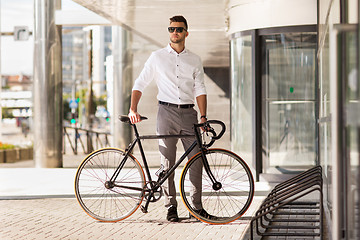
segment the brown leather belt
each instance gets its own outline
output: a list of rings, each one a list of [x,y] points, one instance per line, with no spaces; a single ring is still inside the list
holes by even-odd
[[[179,104],[181,105],[169,103],[161,101],[159,101],[159,104],[172,107],[181,108],[192,108],[196,105],[192,104]]]

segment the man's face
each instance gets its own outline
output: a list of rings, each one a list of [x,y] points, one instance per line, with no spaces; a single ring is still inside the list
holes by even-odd
[[[185,39],[188,35],[188,32],[184,30],[180,33],[175,30],[174,32],[170,33],[170,41],[173,43],[179,43],[185,41]],[[182,27],[186,30],[185,25],[183,22],[172,22],[171,24],[170,22],[170,27]]]

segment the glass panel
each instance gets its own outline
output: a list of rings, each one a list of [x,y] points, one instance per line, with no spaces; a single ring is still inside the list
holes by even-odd
[[[331,119],[330,96],[330,78],[329,45],[329,41],[328,26],[323,23],[322,32],[318,33],[322,37],[318,40],[321,42],[321,46],[319,50],[319,102],[320,100],[319,109],[319,154],[320,164],[323,170],[323,177],[324,187],[323,189],[324,201],[326,205],[326,210],[331,217],[333,200],[332,193],[332,184],[331,180],[332,168],[332,152],[331,143],[332,139],[331,128]]]
[[[306,102],[298,101],[298,103],[294,103],[285,101],[268,101],[268,126],[270,130],[268,134],[269,161],[270,160],[269,166],[277,166],[281,167],[292,166],[309,166],[314,165],[315,155],[315,131],[314,118],[315,106],[314,102]]]
[[[359,239],[360,235],[359,212],[359,189],[360,185],[359,178],[359,160],[360,162],[359,154],[360,126],[355,125],[353,119],[346,119],[349,121],[347,127],[347,148],[348,164],[350,167],[350,171],[348,172],[347,197],[348,206],[347,211],[349,234],[349,239]],[[359,85],[358,72],[356,62],[356,43],[357,45],[356,33],[347,33],[347,44],[348,48],[347,51],[348,55],[347,64],[347,81],[346,100],[345,104],[348,107],[360,104],[359,97]],[[360,114],[356,115],[358,119]]]
[[[88,45],[89,32],[84,31],[82,27],[63,27],[62,44],[62,61],[63,89],[63,93],[72,93],[75,87],[79,89],[87,87],[87,80],[89,79],[88,72],[88,54],[87,50],[89,46]]]
[[[278,173],[287,168],[308,168],[315,165],[316,155],[316,147],[315,90],[316,34],[316,33],[285,33],[266,36],[262,36],[263,46],[263,57],[264,61],[263,66],[262,92],[263,102],[263,127],[264,171],[268,173]]]
[[[249,163],[251,162],[253,156],[252,151],[253,135],[252,131],[253,127],[252,114],[252,57],[251,46],[252,36],[243,36],[231,41],[231,74],[232,85],[231,108],[231,138],[232,150],[236,152]]]

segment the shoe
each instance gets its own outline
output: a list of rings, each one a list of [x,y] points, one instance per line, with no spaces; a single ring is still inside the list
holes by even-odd
[[[167,216],[167,220],[171,222],[178,222],[179,220],[177,212],[177,208],[173,206],[169,208],[168,211]]]
[[[217,217],[212,215],[207,212],[205,211],[207,210],[201,209],[197,210],[194,210],[194,212],[198,214],[204,218],[212,220],[215,220],[219,218]],[[190,218],[194,218],[194,216],[190,213],[189,212]]]

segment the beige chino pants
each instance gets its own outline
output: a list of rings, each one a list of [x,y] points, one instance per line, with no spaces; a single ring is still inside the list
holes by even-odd
[[[162,135],[177,135],[181,134],[188,135],[194,135],[193,125],[198,122],[197,119],[197,112],[192,108],[180,108],[169,106],[159,105],[157,120],[157,134]],[[178,139],[176,138],[159,139],[159,149],[161,156],[161,163],[166,170],[172,167],[177,159],[176,156],[177,145]],[[190,169],[189,173],[191,182],[193,186],[191,192],[190,191],[192,203],[196,209],[202,209],[201,200],[201,196],[202,162],[200,161]],[[165,207],[169,208],[169,207],[173,206],[177,207],[176,194],[176,190],[174,180],[174,173],[162,184],[165,201]],[[195,139],[196,138],[185,138],[181,139],[184,149],[186,149],[191,146]],[[194,155],[199,152],[199,148],[196,146],[188,156],[189,160]]]

